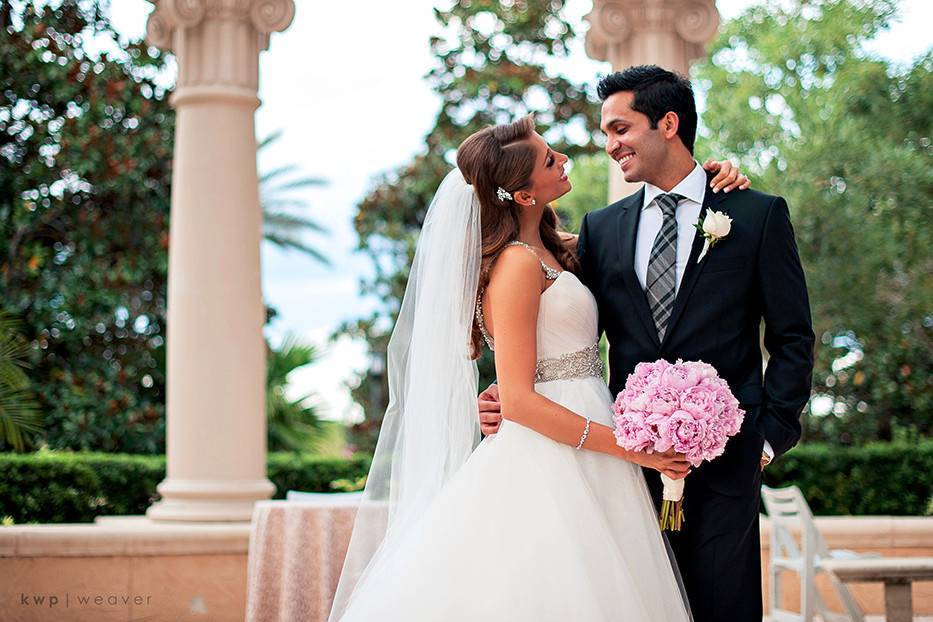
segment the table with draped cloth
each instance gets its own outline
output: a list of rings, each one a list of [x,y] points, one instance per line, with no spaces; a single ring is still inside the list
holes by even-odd
[[[325,622],[328,617],[348,546],[361,493],[318,494],[289,491],[286,500],[257,501],[253,513],[248,555],[247,622]]]

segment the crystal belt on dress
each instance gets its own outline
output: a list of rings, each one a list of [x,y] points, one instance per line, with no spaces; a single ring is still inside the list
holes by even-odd
[[[603,373],[603,364],[599,354],[598,343],[589,347],[553,358],[542,359],[537,361],[534,382],[539,383],[563,379],[597,377],[601,377]]]

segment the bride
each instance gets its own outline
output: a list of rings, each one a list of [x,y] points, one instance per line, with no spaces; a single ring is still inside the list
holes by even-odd
[[[486,128],[468,137],[457,150],[457,166],[442,182],[426,215],[400,313],[389,346],[390,400],[330,617],[331,621],[595,621],[680,622],[691,617],[639,466],[646,466],[683,478],[690,467],[681,455],[632,453],[616,445],[611,426],[611,395],[603,380],[597,342],[597,305],[592,295],[574,274],[577,264],[573,251],[562,243],[552,202],[572,189],[563,168],[569,158],[549,148],[529,117],[510,124]],[[479,443],[476,360],[484,343],[494,350],[503,420],[499,433]]]

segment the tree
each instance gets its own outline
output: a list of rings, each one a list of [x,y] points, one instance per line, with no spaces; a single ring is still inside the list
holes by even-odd
[[[2,3],[0,16],[0,159],[0,308],[22,322],[22,333],[32,346],[29,356],[31,386],[46,420],[46,442],[49,446],[149,453],[161,451],[164,440],[164,341],[170,174],[174,117],[156,77],[166,62],[162,54],[138,42],[128,44],[122,51],[90,57],[83,48],[90,37],[119,41],[97,3],[67,0],[51,5]]]
[[[736,159],[758,189],[786,196],[791,205],[800,250],[808,278],[818,342],[812,413],[834,413],[805,418],[805,436],[844,444],[933,432],[933,304],[930,200],[933,184],[930,110],[933,106],[932,53],[925,54],[905,70],[864,52],[864,44],[890,23],[896,8],[895,0],[871,0],[855,3],[839,0],[794,0],[784,3],[762,3],[723,25],[706,61],[695,66],[695,84],[706,109],[702,115],[697,152]],[[373,353],[383,352],[405,282],[411,253],[424,208],[450,162],[449,153],[464,136],[481,124],[511,119],[528,109],[522,97],[534,91],[534,79],[547,83],[545,62],[564,53],[573,29],[559,18],[562,3],[546,3],[533,10],[542,29],[515,27],[526,4],[463,3],[437,15],[446,33],[458,32],[458,44],[439,37],[431,41],[442,62],[429,76],[445,102],[422,157],[381,180],[358,208],[357,223],[361,247],[372,257],[378,276],[363,285],[363,291],[386,302],[382,311],[345,329],[368,340]],[[556,204],[571,231],[585,212],[604,203],[608,166],[590,138],[569,148],[576,157],[570,176],[576,190]],[[544,89],[555,101],[547,138],[559,144],[569,123],[595,130],[597,110],[582,87],[565,83]],[[355,398],[364,406],[377,380],[384,392],[384,376],[369,375],[356,389]],[[552,48],[538,41],[541,32],[562,32]],[[498,62],[504,56],[518,62]]]
[[[175,118],[157,78],[165,69],[166,55],[140,41],[122,43],[106,17],[106,4],[90,0],[62,0],[50,3],[0,3],[0,236],[0,310],[19,322],[28,344],[29,387],[47,424],[42,442],[51,447],[146,453],[164,452],[165,340],[171,173]],[[293,175],[297,169],[290,165],[260,176],[265,239],[274,245],[296,249],[326,264],[324,255],[301,239],[300,233],[323,230],[316,222],[289,210],[305,206],[289,192],[321,183],[318,179]],[[91,57],[85,45],[93,37],[98,47],[115,50]],[[277,133],[258,145],[265,149],[277,139]]]
[[[575,29],[561,16],[564,0],[500,2],[458,0],[447,10],[435,10],[441,33],[429,42],[439,64],[427,74],[427,79],[442,100],[441,108],[425,141],[425,150],[411,162],[379,178],[373,188],[358,206],[354,225],[359,236],[359,249],[372,259],[375,276],[362,284],[362,293],[380,298],[383,306],[374,314],[343,326],[339,332],[367,339],[373,360],[384,360],[385,349],[404,291],[418,233],[430,200],[445,174],[449,171],[454,150],[468,135],[488,125],[513,120],[524,114],[534,114],[539,131],[558,149],[572,155],[591,153],[598,148],[590,131],[598,127],[598,111],[589,92],[566,78],[549,73],[544,66],[549,58],[566,56]],[[380,419],[388,399],[385,373],[364,375],[353,393],[372,421]],[[480,362],[482,382],[488,382],[494,376],[489,353]],[[364,449],[367,443],[357,437],[357,445]]]
[[[933,176],[930,114],[933,103],[933,54],[928,52],[905,70],[865,52],[864,44],[889,24],[896,10],[896,1],[795,0],[782,3],[762,3],[724,25],[707,61],[696,67],[695,77],[707,101],[700,141],[706,151],[737,158],[758,188],[784,195],[788,200],[807,277],[818,344],[811,415],[805,425],[807,437],[845,443],[887,438],[911,429],[926,435],[933,433],[933,268],[929,250],[933,241],[930,200],[933,195]]]

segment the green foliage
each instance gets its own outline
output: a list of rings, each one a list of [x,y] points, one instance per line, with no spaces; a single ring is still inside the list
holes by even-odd
[[[891,0],[873,0],[857,3],[840,0],[796,0],[786,3],[763,3],[724,25],[707,62],[696,67],[695,77],[707,100],[701,143],[704,151],[737,158],[755,186],[788,198],[807,276],[818,343],[814,390],[836,404],[837,416],[809,417],[804,432],[809,439],[848,443],[893,438],[899,429],[915,429],[923,435],[933,434],[933,272],[929,251],[933,242],[930,198],[933,194],[933,172],[930,110],[933,105],[933,53],[929,52],[904,69],[864,53],[863,44],[889,24],[897,4]]]
[[[38,523],[89,522],[99,515],[141,515],[158,497],[155,486],[165,478],[165,459],[162,455],[151,456],[41,451],[33,454],[0,453],[0,471],[5,475],[0,481],[0,516],[10,516],[15,523]],[[275,498],[283,498],[289,489],[316,492],[334,492],[332,482],[343,480],[355,481],[367,474],[369,463],[366,457],[342,458],[323,458],[306,455],[273,453],[268,456],[268,477],[277,487]]]
[[[311,218],[295,213],[295,209],[306,211],[309,207],[308,203],[292,194],[296,190],[327,185],[323,179],[307,176],[293,177],[299,170],[298,165],[290,164],[262,173],[259,178],[261,207],[263,212],[263,239],[283,249],[299,251],[324,265],[330,265],[330,260],[318,249],[304,241],[303,233],[327,234],[328,230]],[[257,148],[259,153],[275,143],[282,135],[282,131],[277,131],[260,141]]]
[[[42,452],[20,455],[0,454],[0,469],[5,474],[0,484],[0,515],[10,515],[17,523],[32,522],[91,522],[96,515],[142,514],[154,499],[156,486],[164,477],[164,459],[160,456],[136,456],[111,454]]]
[[[90,522],[97,515],[141,515],[157,497],[156,486],[165,476],[165,457],[41,451],[33,454],[0,453],[0,516],[11,516],[15,522]],[[855,448],[808,444],[796,448],[765,469],[765,484],[775,487],[797,484],[802,490],[816,515],[925,515],[933,494],[933,483],[927,475],[933,471],[933,440],[914,443],[876,444]],[[283,498],[287,490],[326,492],[355,489],[368,472],[369,458],[359,455],[352,458],[328,458],[292,453],[271,453],[268,458],[268,476],[277,486],[276,498]]]
[[[566,230],[573,232],[578,231],[584,215],[588,212],[605,206],[608,194],[609,160],[605,153],[599,153],[579,156],[573,160],[568,176],[572,186],[572,191],[554,203]]]
[[[337,489],[333,483],[343,480],[357,481],[367,475],[370,465],[370,457],[362,455],[356,455],[351,458],[328,458],[306,454],[280,453],[268,455],[268,477],[276,486],[275,498],[284,498],[287,490],[298,490],[308,492],[333,492]]]
[[[315,403],[316,397],[313,392],[294,399],[286,397],[287,379],[288,375],[297,368],[314,363],[319,355],[313,346],[300,343],[294,336],[288,335],[278,350],[269,349],[267,361],[267,374],[266,407],[268,420],[267,433],[267,447],[269,452],[284,451],[306,451],[314,448],[316,439],[320,438],[323,427],[318,413],[320,406]]]
[[[818,341],[813,404],[830,403],[830,415],[805,417],[805,439],[846,445],[933,434],[933,273],[929,250],[933,245],[933,177],[930,110],[933,106],[933,51],[904,68],[865,53],[864,44],[889,25],[897,7],[895,0],[793,0],[783,3],[762,3],[724,24],[707,60],[696,66],[694,76],[705,105],[697,151],[738,160],[757,188],[787,197],[791,207],[801,254],[807,274]],[[407,269],[423,213],[458,141],[483,124],[506,121],[529,109],[539,82],[554,103],[545,122],[547,138],[561,147],[573,123],[594,131],[598,112],[578,85],[552,82],[544,67],[564,54],[573,29],[560,19],[561,2],[529,5],[463,2],[437,14],[445,35],[431,41],[441,63],[428,77],[445,102],[427,142],[427,153],[382,180],[358,208],[357,225],[361,247],[372,257],[377,276],[362,291],[383,300],[384,307],[376,314],[344,329],[367,340],[373,353],[382,353],[407,279]],[[575,190],[556,206],[573,231],[584,213],[604,204],[607,168],[590,135],[586,142],[568,148],[575,155],[571,178]],[[369,374],[354,395],[373,417],[381,415],[385,398],[385,375]],[[378,426],[368,422],[360,425],[358,437],[372,439]],[[481,363],[483,386],[492,376],[488,355]]]
[[[933,470],[933,440],[914,443],[871,444],[861,447],[842,447],[811,443],[796,447],[764,470],[764,484],[774,487],[796,485],[801,489],[815,515],[925,515],[928,511],[928,503],[933,495],[933,482],[929,475]]]
[[[162,54],[138,42],[127,44],[121,52],[92,58],[83,49],[89,38],[116,41],[117,36],[94,3],[65,0],[58,3],[4,3],[0,15],[0,157],[0,308],[22,322],[24,336],[31,344],[29,377],[46,422],[45,442],[52,447],[92,448],[147,453],[162,451],[164,439],[164,343],[170,175],[174,116],[155,78],[166,62]]]
[[[336,492],[356,492],[364,489],[369,476],[365,475],[356,479],[341,479],[331,482],[331,488]]]
[[[165,451],[165,335],[171,168],[175,116],[155,78],[165,70],[165,55],[141,42],[121,43],[96,1],[64,0],[55,3],[0,3],[0,195],[0,311],[21,322],[21,332],[31,347],[25,357],[30,366],[28,391],[38,396],[38,410],[43,413],[47,428],[39,443],[55,448],[154,453]],[[324,183],[318,179],[298,175],[296,166],[285,166],[260,176],[264,240],[284,248],[295,249],[327,264],[324,254],[303,241],[302,233],[326,231],[314,221],[294,211],[308,207],[291,192]],[[313,408],[305,411],[276,394],[269,396],[271,447],[292,447],[308,434],[304,426],[314,423]],[[0,396],[0,437],[0,448],[24,446],[2,411],[8,407]],[[120,51],[91,58],[84,49],[87,41]],[[265,150],[280,136],[276,133],[259,143]]]
[[[18,322],[10,318],[0,309],[0,444],[7,444],[17,451],[24,451],[32,446],[34,437],[42,430],[41,419],[34,397],[28,388],[29,380],[23,370],[25,358],[29,352],[28,347],[18,333],[20,326]]]
[[[358,206],[354,225],[359,236],[359,249],[371,259],[375,276],[362,284],[362,294],[378,297],[383,306],[374,314],[343,326],[339,332],[367,340],[373,357],[383,357],[404,290],[417,236],[429,203],[443,176],[450,170],[454,150],[468,135],[488,125],[514,120],[526,114],[534,113],[539,132],[556,148],[574,156],[597,150],[592,133],[598,126],[598,109],[585,89],[561,76],[549,73],[545,66],[550,59],[567,56],[568,44],[575,36],[574,27],[561,16],[565,0],[499,3],[457,0],[446,10],[435,10],[440,35],[431,38],[431,48],[439,63],[426,77],[443,102],[433,127],[425,139],[425,151],[411,162],[379,178],[374,187]],[[363,376],[353,394],[371,419],[381,419],[388,399],[385,374],[380,372]],[[495,375],[489,352],[480,361],[481,383],[484,387]],[[361,450],[369,446],[368,423],[360,426],[354,440]]]
[[[814,392],[836,409],[828,416],[805,418],[805,438],[842,444],[895,439],[904,434],[933,435],[933,270],[928,249],[933,245],[930,199],[933,194],[933,177],[930,110],[933,105],[933,51],[905,68],[867,54],[863,45],[889,24],[897,9],[895,0],[793,0],[787,3],[762,3],[724,24],[707,60],[695,66],[695,80],[705,105],[697,151],[738,160],[757,188],[786,196],[792,208],[798,242],[808,278],[818,343]],[[482,124],[506,121],[529,109],[526,96],[536,94],[535,82],[545,85],[544,96],[554,99],[546,137],[560,147],[568,126],[577,123],[591,131],[596,128],[598,111],[578,85],[550,82],[544,66],[564,54],[573,29],[560,19],[561,2],[528,5],[463,2],[437,14],[445,35],[431,40],[442,64],[428,75],[444,102],[423,156],[382,180],[358,208],[357,225],[361,246],[372,258],[378,274],[362,291],[385,302],[380,312],[345,329],[351,334],[367,339],[374,354],[382,352],[407,278],[407,269],[423,212],[459,140]],[[576,157],[570,176],[575,190],[556,205],[571,231],[576,229],[585,212],[603,205],[607,181],[607,166],[591,137],[583,144],[569,146]],[[384,407],[384,375],[369,375],[357,388],[355,398],[378,417]],[[482,360],[483,384],[491,377],[489,358]],[[360,436],[373,436],[370,422],[360,425]]]

